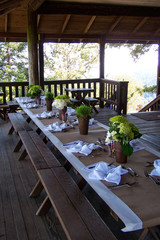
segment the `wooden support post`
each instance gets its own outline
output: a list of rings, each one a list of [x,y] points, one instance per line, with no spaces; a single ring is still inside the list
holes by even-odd
[[[158,63],[157,76],[157,97],[160,93],[160,43],[159,41],[158,52]]]
[[[34,84],[38,85],[39,84],[38,71],[38,65],[37,48],[37,18],[35,10],[34,12],[29,6],[28,8],[28,17],[27,34],[28,47],[29,65],[29,84]]]
[[[41,87],[44,89],[44,61],[43,46],[43,42],[40,38],[39,43],[39,56],[38,54],[39,58],[39,79],[40,83],[39,81]]]
[[[104,78],[104,73],[105,57],[105,39],[103,36],[100,41],[100,79],[103,78]],[[104,106],[104,104],[102,100],[101,102],[101,98],[104,98],[104,82],[103,84],[100,80],[100,107],[103,108]]]

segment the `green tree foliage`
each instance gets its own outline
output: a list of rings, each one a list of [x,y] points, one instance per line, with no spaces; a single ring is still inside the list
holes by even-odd
[[[44,59],[45,65],[45,75],[47,76],[47,80],[62,79],[60,80],[71,79],[77,79],[90,77],[87,75],[90,70],[97,64],[99,56],[99,48],[98,44],[87,44],[83,43],[77,44],[64,44],[60,43],[62,44],[47,44],[47,48],[45,47]]]
[[[27,48],[27,43],[18,43],[10,42],[6,42],[4,43],[0,43],[0,56],[1,54],[0,63],[0,81],[4,81],[8,82],[12,81],[27,81],[28,79],[28,67]]]
[[[155,85],[150,86],[144,85],[143,90],[143,92],[147,92],[156,93],[157,89],[157,86]]]

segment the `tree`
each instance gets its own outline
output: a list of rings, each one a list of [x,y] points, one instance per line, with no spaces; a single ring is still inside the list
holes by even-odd
[[[0,77],[1,81],[7,81],[5,82],[12,81],[27,81],[28,79],[28,67],[27,48],[27,43],[20,43],[7,42],[3,43],[0,43],[0,50],[1,54],[0,63]]]
[[[45,75],[47,76],[47,80],[60,79],[64,80],[65,79],[77,79],[90,77],[86,74],[95,66],[98,61],[98,55],[99,48],[98,44],[87,44],[83,43],[77,44],[64,44],[60,43],[62,44],[49,44],[45,45],[45,55],[44,53],[45,58],[44,63],[45,61]]]

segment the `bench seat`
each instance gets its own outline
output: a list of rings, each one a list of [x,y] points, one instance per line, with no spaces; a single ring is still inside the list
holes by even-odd
[[[19,146],[22,145],[23,144],[25,150],[22,152],[19,158],[19,160],[22,160],[28,155],[36,171],[42,169],[50,168],[55,167],[60,167],[61,165],[60,163],[52,153],[45,143],[44,142],[36,132],[32,131],[19,131],[19,134],[20,140],[17,145]],[[14,148],[17,150],[19,150],[19,147]]]
[[[86,104],[92,106],[95,112],[98,113],[98,111],[95,106],[99,100],[95,98],[89,97],[85,97],[84,102]]]
[[[92,239],[97,240],[115,240],[116,238],[106,225],[93,207],[88,200],[82,193],[75,182],[66,170],[62,167],[60,168],[42,169],[37,172],[41,183],[47,195],[36,214],[41,215],[45,214],[50,208],[52,205],[55,212],[61,224],[68,239],[76,240],[80,240],[84,239],[88,240]]]
[[[11,123],[11,127],[8,133],[10,136],[13,132],[14,131],[15,131],[17,135],[19,133],[17,132],[24,130],[28,131],[32,131],[33,130],[28,123],[21,113],[8,113],[8,116]]]

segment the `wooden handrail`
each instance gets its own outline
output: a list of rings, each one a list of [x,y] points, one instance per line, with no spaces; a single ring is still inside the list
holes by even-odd
[[[64,94],[65,92],[65,88],[91,88],[95,90],[89,94],[89,98],[90,97],[96,98],[100,100],[100,107],[102,107],[105,102],[107,107],[113,107],[111,108],[119,113],[117,114],[122,114],[120,113],[126,114],[127,108],[127,96],[128,82],[111,80],[105,79],[96,78],[94,79],[80,79],[62,80],[44,81],[44,88],[45,92],[49,91],[53,92],[55,97],[60,94]],[[26,82],[0,82],[0,91],[4,92],[3,100],[4,102],[11,101],[16,97],[22,97],[27,95],[29,82],[25,81]]]
[[[158,96],[144,107],[138,112],[152,111],[160,111],[160,95],[158,95]]]

